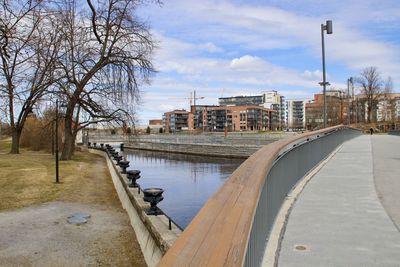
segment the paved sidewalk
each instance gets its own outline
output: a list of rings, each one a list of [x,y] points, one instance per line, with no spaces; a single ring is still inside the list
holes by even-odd
[[[371,139],[372,143],[374,174],[375,184],[378,196],[387,212],[399,230],[400,230],[400,136],[390,136],[374,135]]]
[[[393,201],[399,198],[400,192],[395,193],[390,187],[390,182],[386,174],[389,168],[391,175],[391,179],[399,184],[400,162],[400,148],[394,149],[393,144],[399,147],[400,139],[382,139],[389,136],[370,136],[364,135],[347,142],[343,146],[319,172],[309,182],[294,205],[290,215],[282,243],[278,262],[278,266],[400,266],[400,233],[394,222],[399,209]],[[377,183],[380,194],[390,193],[390,197],[386,198],[385,209],[381,204],[375,188],[375,179]],[[381,143],[392,142],[392,149],[389,155],[386,150],[382,148]],[[374,155],[372,151],[371,140],[380,142],[374,143]],[[386,154],[389,160],[379,160]],[[380,170],[375,170],[376,176],[374,181],[374,166]],[[393,215],[389,216],[386,210],[390,210]],[[388,179],[382,180],[383,175]]]

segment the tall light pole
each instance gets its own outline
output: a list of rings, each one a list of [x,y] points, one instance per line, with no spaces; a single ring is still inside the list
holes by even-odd
[[[327,25],[321,24],[321,33],[322,53],[322,59],[323,77],[323,81],[319,83],[323,88],[324,102],[323,119],[324,125],[323,123],[323,128],[326,128],[327,121],[326,110],[326,85],[331,85],[326,80],[325,60],[325,54],[324,35],[324,31],[326,31],[328,35],[333,33],[332,21],[327,19],[326,24]]]
[[[351,77],[347,79],[347,119],[348,123],[346,124],[350,125],[351,123],[350,102],[350,84],[353,84],[353,78]]]
[[[55,154],[56,172],[56,183],[59,183],[59,163],[58,138],[58,98],[56,101],[56,112],[55,110],[56,115],[55,132]]]
[[[56,116],[55,121],[55,154],[56,172],[56,183],[59,183],[59,153],[58,134],[58,126],[59,108],[59,103],[57,98],[56,101],[56,108],[55,112]],[[61,107],[64,108],[67,106],[61,102]]]

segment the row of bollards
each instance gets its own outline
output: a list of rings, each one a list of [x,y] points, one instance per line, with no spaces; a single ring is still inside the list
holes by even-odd
[[[123,156],[118,153],[110,144],[100,144],[100,149],[106,151],[108,155],[112,158],[121,169],[121,173],[127,175],[128,183],[128,188],[138,188],[138,194],[140,194],[140,186],[137,182],[140,177],[141,170],[127,170],[128,166],[129,168],[130,161],[123,160]],[[142,190],[144,195],[143,200],[150,203],[150,208],[144,210],[147,215],[155,215],[155,216],[164,214],[161,209],[157,208],[157,204],[165,198],[161,194],[165,191],[160,188],[147,188]],[[123,151],[124,149],[124,144],[120,144],[120,150]],[[170,219],[169,228],[171,231],[171,219],[167,216]],[[88,141],[88,147],[91,147],[91,143]],[[93,143],[93,148],[97,148],[95,143]]]

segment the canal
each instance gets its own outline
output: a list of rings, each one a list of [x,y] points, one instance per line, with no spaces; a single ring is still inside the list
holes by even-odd
[[[141,171],[141,178],[137,181],[142,189],[152,187],[159,187],[164,189],[164,200],[157,205],[180,226],[184,228],[188,225],[211,195],[218,190],[223,183],[245,159],[231,159],[190,155],[129,149],[125,151],[126,160],[130,161],[130,169],[137,169]]]

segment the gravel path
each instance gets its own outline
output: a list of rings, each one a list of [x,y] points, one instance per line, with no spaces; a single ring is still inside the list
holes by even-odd
[[[65,202],[51,202],[44,204],[0,213],[0,266],[102,266],[106,265],[121,266],[145,266],[143,259],[132,259],[129,249],[132,249],[134,237],[130,228],[129,221],[123,210],[110,208],[103,205],[93,205]],[[67,217],[76,212],[85,212],[91,215],[86,224],[78,226],[67,223]]]

